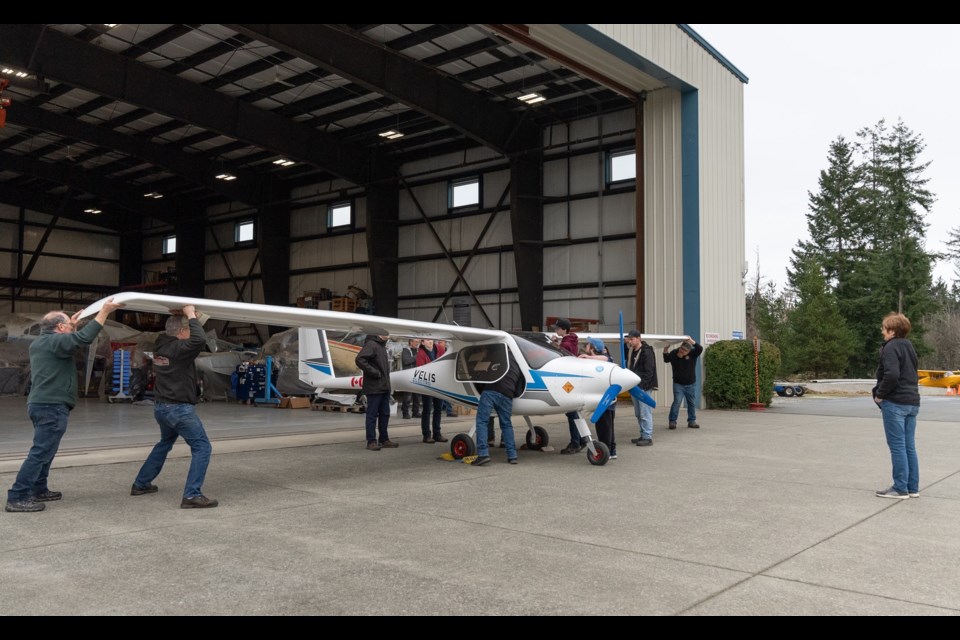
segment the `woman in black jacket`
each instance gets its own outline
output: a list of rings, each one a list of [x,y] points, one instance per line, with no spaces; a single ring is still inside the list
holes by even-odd
[[[919,411],[920,400],[918,387],[917,356],[912,344],[907,338],[911,330],[911,322],[903,314],[892,312],[884,317],[881,328],[885,342],[880,351],[880,360],[877,371],[878,384],[873,388],[873,398],[881,409],[886,439],[891,455],[892,463],[893,487],[876,491],[878,497],[901,499],[919,496],[919,470],[915,442],[916,418]]]

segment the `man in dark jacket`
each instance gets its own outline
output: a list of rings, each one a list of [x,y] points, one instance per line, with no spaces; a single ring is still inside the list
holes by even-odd
[[[688,422],[688,428],[699,428],[696,418],[697,395],[696,374],[696,360],[703,351],[703,347],[687,335],[678,348],[671,351],[669,345],[664,347],[663,354],[663,361],[672,365],[674,399],[668,417],[668,429],[676,429],[681,403],[686,399]]]
[[[401,392],[400,397],[401,403],[402,417],[406,419],[411,418],[411,404],[412,406],[412,417],[421,418],[421,398],[420,394],[409,392]],[[401,354],[401,368],[405,370],[416,367],[416,359],[420,343],[420,339],[410,339],[407,346],[403,347]]]
[[[640,388],[648,393],[658,388],[656,360],[653,348],[642,340],[642,333],[637,330],[631,330],[624,339],[628,349],[626,356],[628,368],[640,377]],[[631,396],[633,403],[635,415],[638,420],[640,437],[630,440],[638,446],[652,446],[653,428],[653,414],[652,407]]]
[[[213,450],[201,421],[196,413],[195,406],[198,400],[195,361],[205,345],[205,336],[194,305],[185,305],[181,311],[167,319],[164,334],[158,337],[153,354],[152,363],[155,375],[155,397],[154,416],[160,428],[161,437],[143,464],[131,487],[131,495],[136,496],[157,493],[159,488],[151,483],[160,473],[168,455],[178,437],[182,437],[191,449],[191,461],[182,495],[181,508],[212,508],[218,506],[218,500],[204,496],[201,489]]]
[[[501,430],[501,441],[506,449],[508,463],[517,464],[517,452],[511,416],[513,399],[522,395],[525,384],[524,377],[517,362],[507,346],[509,364],[507,373],[497,382],[476,386],[484,388],[479,397],[476,421],[477,457],[472,465],[477,466],[486,464],[490,461],[488,443],[488,431],[492,410],[496,411],[499,418]]]
[[[37,512],[45,509],[45,502],[60,500],[63,492],[49,490],[47,482],[50,468],[66,429],[69,414],[76,404],[78,396],[78,381],[75,353],[78,347],[91,344],[102,329],[109,314],[124,305],[114,303],[112,298],[106,300],[94,319],[77,331],[76,327],[80,312],[75,313],[72,317],[61,311],[50,311],[40,320],[41,334],[30,344],[31,388],[27,403],[28,414],[34,426],[33,443],[8,494],[5,508],[6,512]]]
[[[390,400],[391,388],[389,360],[385,345],[388,338],[386,335],[367,335],[364,345],[354,361],[363,373],[362,390],[367,400],[365,420],[367,449],[373,451],[379,451],[383,448],[395,448],[399,445],[389,440],[388,425],[390,413]],[[379,441],[376,435],[379,428]]]

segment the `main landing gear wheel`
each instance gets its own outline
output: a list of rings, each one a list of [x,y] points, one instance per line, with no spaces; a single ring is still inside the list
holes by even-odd
[[[590,452],[589,448],[587,448],[587,458],[592,465],[601,466],[606,464],[610,458],[610,453],[608,447],[603,442],[595,441],[593,444],[595,449],[595,453]]]
[[[784,386],[784,394],[786,397],[790,397],[794,396],[795,390],[794,392],[794,387],[790,386],[786,386],[785,388]]]
[[[526,432],[526,445],[528,449],[541,450],[549,444],[549,435],[543,427],[539,426],[535,426]]]
[[[450,447],[451,453],[455,459],[460,460],[467,456],[471,456],[476,455],[477,450],[475,441],[467,434],[460,433],[455,435],[451,440]]]
[[[804,395],[805,391],[806,391],[804,387],[800,386],[796,386],[794,389],[795,393],[796,396],[801,397]]]

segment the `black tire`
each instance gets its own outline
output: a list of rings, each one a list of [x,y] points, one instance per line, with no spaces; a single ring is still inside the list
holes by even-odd
[[[468,435],[463,433],[459,433],[452,438],[450,444],[450,451],[454,458],[458,460],[468,456],[476,455],[477,449],[475,441]]]
[[[541,450],[549,444],[549,435],[543,427],[539,426],[534,426],[532,430],[528,430],[526,434],[526,445],[528,449]]]
[[[598,441],[594,441],[593,444],[597,453],[591,453],[588,447],[586,451],[588,460],[592,465],[599,466],[605,465],[610,460],[610,453],[608,447],[603,443]]]
[[[796,386],[795,388],[794,386],[795,396],[800,397],[804,395],[806,390],[804,387],[800,386]]]
[[[794,396],[794,388],[791,386],[788,386],[784,387],[784,394],[786,397],[790,397]]]
[[[777,390],[776,392],[778,396],[783,397],[786,395],[784,391],[782,390]]]

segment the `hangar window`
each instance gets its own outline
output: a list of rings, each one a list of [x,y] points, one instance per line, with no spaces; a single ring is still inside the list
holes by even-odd
[[[449,211],[457,211],[473,207],[478,207],[480,204],[480,177],[474,177],[469,179],[450,181],[448,188],[448,207]]]
[[[330,205],[328,212],[328,223],[327,221],[328,230],[333,230],[347,228],[351,227],[353,223],[352,210],[352,202],[340,202]]]
[[[235,245],[240,245],[252,243],[255,237],[255,228],[253,220],[245,220],[235,224]]]
[[[627,150],[612,151],[608,153],[607,168],[607,185],[636,180],[636,152],[632,149]]]
[[[163,255],[170,255],[175,254],[176,250],[176,235],[171,235],[173,236],[168,236],[163,239],[162,247],[162,251]]]

